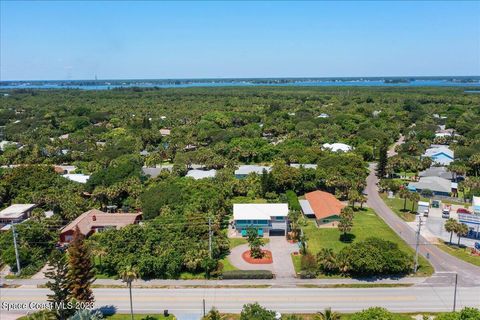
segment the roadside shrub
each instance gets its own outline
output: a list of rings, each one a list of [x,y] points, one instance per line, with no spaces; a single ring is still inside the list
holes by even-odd
[[[301,271],[300,276],[303,278],[312,278],[316,277],[318,267],[317,266],[317,262],[315,258],[312,254],[308,253],[306,254],[301,256]]]
[[[255,304],[248,304],[244,305],[240,315],[240,320],[275,320],[275,312],[271,310],[268,310],[257,303],[253,303]]]
[[[223,279],[272,279],[274,274],[270,271],[266,270],[234,270],[232,271],[224,271],[221,277]]]
[[[452,312],[439,314],[435,319],[438,320],[476,320],[480,319],[480,310],[476,308],[471,308],[467,307],[458,312]]]
[[[407,316],[400,315],[392,313],[385,309],[380,307],[374,307],[366,309],[360,312],[354,313],[350,319],[353,320],[410,320],[411,318]]]

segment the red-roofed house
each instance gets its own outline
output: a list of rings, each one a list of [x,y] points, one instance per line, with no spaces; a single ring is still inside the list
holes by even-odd
[[[315,217],[317,225],[321,225],[330,223],[335,224],[340,220],[340,214],[341,210],[346,206],[334,197],[335,196],[327,192],[317,190],[309,193],[305,194],[305,200],[299,200],[303,213],[307,216]]]
[[[71,241],[76,228],[78,227],[79,231],[86,237],[95,232],[100,232],[106,229],[112,228],[119,229],[128,225],[138,223],[141,219],[142,213],[106,213],[96,209],[92,209],[82,214],[61,230],[60,237],[60,242],[67,243]]]

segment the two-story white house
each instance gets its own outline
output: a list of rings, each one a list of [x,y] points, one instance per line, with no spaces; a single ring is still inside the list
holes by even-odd
[[[257,228],[259,236],[268,235],[286,235],[288,230],[288,203],[279,203],[275,204],[269,203],[261,204],[234,204],[233,209],[234,227],[238,234],[243,236],[247,236],[247,231],[250,227]]]

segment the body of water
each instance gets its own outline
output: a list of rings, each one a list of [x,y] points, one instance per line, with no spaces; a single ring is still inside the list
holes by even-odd
[[[254,79],[250,80],[234,79],[226,80],[166,80],[124,81],[120,80],[106,81],[32,81],[8,81],[0,82],[0,89],[71,89],[94,90],[109,90],[117,88],[131,88],[135,87],[146,88],[175,88],[198,87],[227,87],[239,86],[243,87],[266,86],[341,86],[403,87],[480,87],[480,82],[477,78],[472,82],[443,79],[418,79],[406,81],[400,81],[380,79],[332,80],[314,80],[272,79]]]

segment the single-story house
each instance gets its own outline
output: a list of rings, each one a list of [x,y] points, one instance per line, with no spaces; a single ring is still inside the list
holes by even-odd
[[[160,129],[159,131],[162,136],[169,136],[171,133],[171,129],[163,128],[164,129]]]
[[[236,170],[235,171],[235,177],[241,179],[247,177],[249,174],[254,173],[259,175],[263,173],[263,170],[267,170],[265,171],[270,172],[272,168],[269,166],[249,165],[242,165]]]
[[[454,186],[450,180],[439,177],[432,176],[430,177],[421,177],[418,182],[412,182],[408,184],[408,189],[411,191],[420,192],[423,190],[427,189],[432,191],[434,195],[445,196],[450,196],[452,189]]]
[[[346,144],[342,143],[334,143],[332,144],[327,143],[323,144],[323,149],[327,149],[333,152],[348,152],[352,150],[353,148],[350,146]]]
[[[60,242],[65,243],[70,242],[73,238],[74,233],[77,227],[82,234],[86,237],[95,232],[101,232],[104,230],[112,228],[119,229],[128,225],[138,223],[141,219],[142,213],[106,213],[96,209],[92,209],[82,214],[66,226],[60,230]]]
[[[17,142],[15,142],[3,140],[4,141],[0,141],[0,149],[1,151],[5,151],[7,147],[9,147],[11,146],[17,148],[21,145]]]
[[[63,175],[64,174],[69,174],[76,170],[77,169],[76,166],[70,165],[55,165],[54,168],[55,172],[56,172]]]
[[[30,217],[32,211],[36,206],[36,204],[14,204],[0,211],[0,226],[4,226],[9,224],[21,222],[29,217]]]
[[[316,218],[317,225],[321,225],[325,224],[338,222],[340,219],[340,214],[341,210],[345,207],[345,204],[341,203],[333,194],[318,190],[305,194],[305,200],[299,200],[302,210],[305,216],[312,217]]]
[[[142,167],[142,173],[146,176],[152,178],[156,178],[159,174],[160,176],[161,171],[164,170],[171,172],[173,169],[173,164],[166,164],[164,165],[158,165],[155,167],[145,167],[147,166]]]
[[[431,167],[423,171],[419,172],[419,177],[438,177],[449,180],[452,180],[453,176],[453,173],[449,171],[446,167],[442,166],[440,167]]]
[[[431,158],[433,163],[443,165],[445,166],[449,164],[454,161],[454,152],[448,146],[440,145],[432,145],[431,147],[427,149],[423,155],[423,157],[427,157]]]
[[[317,164],[303,164],[294,163],[290,164],[290,168],[291,167],[299,169],[301,168],[308,169],[315,169],[313,170],[317,169]]]
[[[316,117],[318,118],[329,118],[329,115],[325,113],[321,113],[321,114]]]
[[[289,212],[287,203],[258,203],[253,204],[233,204],[233,211],[234,227],[237,232],[243,236],[247,236],[247,230],[251,227],[256,228],[260,237],[265,234],[274,235],[286,235],[288,231],[288,214]]]
[[[88,181],[90,177],[89,175],[81,174],[64,174],[63,177],[72,181],[84,184]]]
[[[187,172],[186,177],[190,177],[196,180],[207,178],[214,178],[216,174],[216,170],[215,169],[207,170],[192,169]]]
[[[474,196],[472,200],[472,205],[473,211],[475,215],[480,215],[480,197],[478,197]]]

